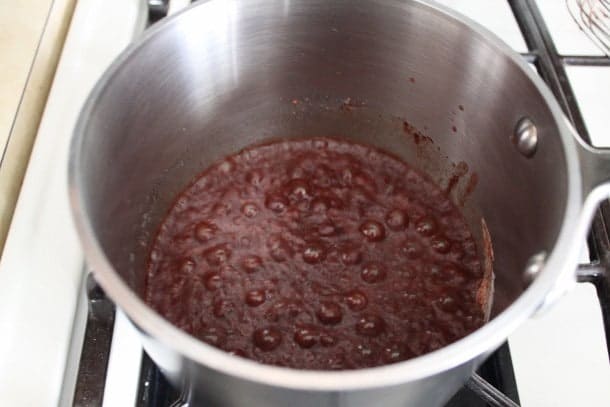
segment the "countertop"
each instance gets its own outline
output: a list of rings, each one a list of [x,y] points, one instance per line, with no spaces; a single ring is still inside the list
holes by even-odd
[[[25,0],[0,2],[0,53],[2,60],[0,68],[0,254],[2,250],[38,126],[45,105],[74,6],[75,0]]]

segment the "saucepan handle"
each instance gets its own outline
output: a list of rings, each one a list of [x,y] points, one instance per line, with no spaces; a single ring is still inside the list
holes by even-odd
[[[571,165],[571,171],[578,171],[579,193],[574,194],[579,196],[580,212],[571,216],[578,216],[577,229],[572,231],[574,240],[568,247],[564,245],[563,250],[575,255],[570,258],[575,259],[579,253],[572,248],[578,245],[581,240],[586,237],[588,229],[592,226],[596,236],[601,237],[606,236],[605,225],[599,225],[599,216],[594,216],[599,209],[601,203],[610,197],[610,148],[598,148],[590,146],[580,137],[566,118],[566,125],[571,131],[575,141],[573,145],[576,152],[571,158],[577,162],[577,166]],[[576,271],[568,270],[559,276],[554,287],[545,297],[536,314],[540,314],[547,310],[572,287],[576,281],[589,282],[604,276],[610,275],[610,255],[593,263],[579,266]],[[545,262],[545,255],[539,257],[534,255],[525,273],[535,276]],[[610,244],[606,243],[606,253],[610,253]],[[530,146],[525,142],[524,147]],[[599,252],[604,252],[603,247]]]
[[[610,148],[599,148],[593,147],[584,142],[574,131],[577,144],[577,148],[581,173],[582,185],[582,191],[586,206],[597,206],[604,200],[610,197]]]
[[[597,288],[598,294],[610,296],[610,243],[607,229],[610,225],[605,221],[604,210],[600,206],[602,202],[610,197],[610,148],[601,148],[593,147],[582,140],[574,129],[570,127],[577,143],[578,156],[582,182],[582,194],[584,201],[583,210],[584,210],[582,222],[586,222],[590,228],[597,257],[592,263],[579,265],[576,274],[576,281],[593,283]],[[606,293],[599,292],[601,290]]]
[[[602,316],[607,338],[610,338],[610,309],[604,305],[604,300],[610,299],[610,237],[608,233],[610,225],[606,205],[601,204],[610,197],[610,148],[595,148],[585,143],[572,128],[578,145],[580,167],[581,169],[585,216],[589,210],[591,215],[583,220],[590,228],[595,258],[591,263],[579,265],[576,272],[576,281],[592,283],[595,287],[602,306]]]
[[[584,227],[589,228],[590,227],[593,233],[604,247],[599,247],[600,250],[606,249],[610,249],[610,244],[601,236],[606,234],[604,222],[599,222],[599,217],[594,214],[600,210],[600,205],[610,197],[610,148],[604,148],[594,147],[585,142],[568,121],[568,126],[572,132],[574,138],[576,142],[576,147],[579,165],[581,183],[582,211],[580,221]],[[601,265],[596,264],[579,268],[581,274],[586,273]],[[610,265],[606,260],[610,259],[599,259]]]

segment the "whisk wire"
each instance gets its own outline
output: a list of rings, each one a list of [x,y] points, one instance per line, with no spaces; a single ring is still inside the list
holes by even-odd
[[[610,57],[610,0],[566,0],[566,5],[573,20],[577,23],[579,27],[604,54]]]

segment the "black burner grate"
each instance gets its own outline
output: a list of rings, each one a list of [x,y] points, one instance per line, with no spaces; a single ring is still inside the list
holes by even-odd
[[[557,50],[540,12],[534,0],[507,0],[511,8],[528,47],[528,52],[521,55],[529,62],[533,63],[559,102],[564,112],[584,140],[590,143],[590,138],[566,72],[566,66],[610,66],[610,57],[604,56],[560,55]],[[103,398],[103,386],[109,352],[114,314],[110,303],[96,287],[90,287],[89,314],[74,401],[74,405],[91,406],[100,406]],[[519,398],[508,344],[505,343],[489,357],[473,377],[450,401],[445,407],[513,407],[518,405]],[[579,281],[592,283],[596,287],[601,307],[609,354],[610,350],[610,274],[606,271],[610,269],[610,203],[606,201],[596,213],[588,239],[592,263],[579,267],[578,274]],[[144,353],[136,403],[136,407],[160,407],[179,406],[188,400],[172,388],[148,356]],[[151,24],[160,19],[167,13],[167,0],[149,0]],[[102,378],[90,387],[92,377]],[[98,334],[102,340],[96,341]]]

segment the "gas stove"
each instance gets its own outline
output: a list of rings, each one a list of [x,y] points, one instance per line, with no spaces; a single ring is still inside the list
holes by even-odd
[[[65,165],[71,130],[89,90],[117,54],[146,28],[191,3],[183,0],[81,0],[77,5],[27,171],[0,264],[0,384],[0,405],[157,406],[195,405],[185,390],[172,388],[140,347],[136,332],[125,317],[104,294],[86,269],[69,212]],[[610,275],[606,274],[610,264],[610,206],[607,202],[597,211],[588,241],[583,243],[583,254],[576,287],[545,314],[527,322],[496,350],[446,406],[610,406]],[[523,56],[546,82],[580,135],[595,146],[610,146],[610,120],[605,102],[610,90],[610,57],[596,36],[603,35],[585,13],[596,0],[440,0],[442,4],[464,14],[491,30]]]

